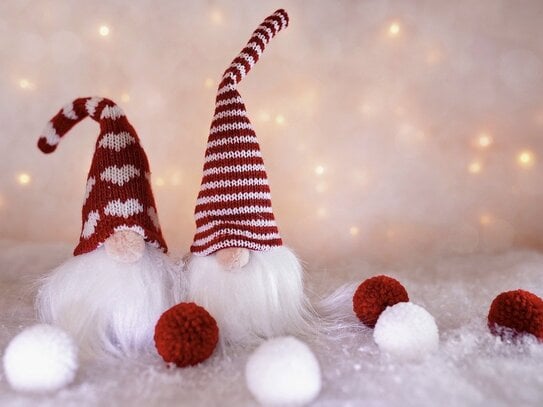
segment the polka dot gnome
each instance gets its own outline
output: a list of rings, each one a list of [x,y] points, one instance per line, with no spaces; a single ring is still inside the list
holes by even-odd
[[[86,117],[90,117],[101,125],[87,181],[82,214],[82,228],[79,242],[75,248],[73,257],[52,271],[41,283],[36,302],[39,318],[44,322],[55,324],[74,336],[83,354],[92,355],[107,353],[127,355],[154,351],[153,336],[155,324],[162,312],[174,304],[181,285],[180,276],[174,278],[175,268],[166,254],[167,246],[162,235],[150,182],[149,163],[136,132],[119,106],[107,98],[78,98],[60,110],[46,126],[37,144],[42,152],[51,153],[71,128]]]
[[[205,157],[202,182],[195,209],[196,231],[187,264],[189,284],[188,299],[206,308],[217,321],[223,342],[241,344],[256,342],[263,338],[303,332],[309,330],[311,317],[303,287],[301,263],[282,242],[271,206],[271,198],[266,171],[256,135],[249,120],[243,100],[237,89],[238,85],[259,59],[268,43],[279,31],[287,27],[289,20],[285,10],[279,10],[270,16],[255,30],[246,46],[226,70],[220,82]]]

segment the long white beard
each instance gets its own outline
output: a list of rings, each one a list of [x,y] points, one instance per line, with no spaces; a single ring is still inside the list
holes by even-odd
[[[303,335],[312,332],[314,315],[303,288],[303,272],[300,262],[290,250],[283,246],[264,252],[251,251],[249,263],[238,271],[226,271],[217,261],[215,256],[211,255],[205,257],[190,255],[186,266],[188,281],[188,299],[207,309],[218,323],[221,342],[241,345],[259,342],[263,339],[286,334]]]
[[[57,325],[72,334],[80,345],[82,354],[86,356],[100,356],[105,353],[128,356],[132,356],[153,352],[154,348],[153,338],[155,325],[161,314],[184,296],[182,291],[185,286],[182,273],[177,273],[175,265],[168,257],[158,249],[146,244],[145,252],[140,260],[134,263],[120,263],[110,258],[102,246],[92,252],[74,257],[62,264],[43,280],[37,296],[36,306],[40,320]]]

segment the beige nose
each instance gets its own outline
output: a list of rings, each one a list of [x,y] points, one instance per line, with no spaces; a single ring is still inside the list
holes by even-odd
[[[124,230],[113,233],[104,243],[106,252],[110,257],[119,262],[126,263],[132,263],[138,261],[143,255],[145,248],[145,242],[142,236],[135,232],[130,230]]]
[[[243,267],[248,264],[250,254],[249,249],[243,248],[226,248],[220,250],[215,253],[217,260],[226,270],[230,271],[234,271]]]

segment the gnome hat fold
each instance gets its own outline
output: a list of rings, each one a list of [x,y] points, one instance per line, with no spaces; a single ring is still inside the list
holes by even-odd
[[[96,97],[86,97],[77,99],[65,106],[47,123],[38,142],[39,149],[46,154],[54,151],[62,138],[71,128],[86,117],[90,117],[100,124],[100,130],[87,180],[84,201],[82,209],[82,229],[79,242],[74,251],[74,256],[92,251],[102,245],[106,239],[116,231],[131,230],[141,235],[148,243],[167,252],[167,245],[162,235],[150,181],[149,163],[136,132],[127,119],[122,109],[109,99]]]
[[[195,209],[196,231],[191,249],[193,254],[204,256],[223,248],[236,247],[246,248],[258,251],[265,251],[283,245],[274,217],[268,180],[258,141],[247,114],[243,100],[237,89],[238,83],[244,78],[259,59],[270,40],[282,29],[288,27],[288,14],[281,9],[265,19],[253,33],[248,43],[225,71],[218,88],[215,111],[210,130],[205,157],[202,182]]]

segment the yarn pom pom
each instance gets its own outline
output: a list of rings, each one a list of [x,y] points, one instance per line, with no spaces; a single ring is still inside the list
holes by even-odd
[[[404,360],[417,360],[422,358],[427,354],[436,351],[439,345],[439,338],[438,329],[433,316],[423,308],[410,302],[401,302],[393,306],[387,308],[380,316],[376,324],[374,332],[374,339],[381,351],[397,359]]]
[[[311,349],[304,343],[293,337],[279,337],[268,340],[259,346],[249,358],[245,371],[247,387],[260,404],[267,405],[303,405],[309,403],[317,397],[321,388],[321,374],[319,364]]]
[[[12,339],[5,351],[3,359],[4,370],[8,382],[17,391],[48,392],[60,389],[74,380],[78,366],[78,349],[72,338],[64,331],[56,327],[45,324],[38,324],[25,329]]]
[[[379,275],[366,280],[359,285],[353,297],[353,310],[362,323],[371,328],[374,328],[377,321],[382,312],[389,306],[395,305],[400,302],[408,302],[409,298],[406,290],[400,282],[390,277],[383,275]]]
[[[218,326],[214,318],[203,308],[193,303],[181,303],[174,306],[162,314],[156,325],[154,338],[156,347],[158,352],[167,363],[174,363],[179,367],[184,367],[198,364],[209,358],[217,346],[219,334]]]
[[[493,334],[505,337],[512,333],[514,335],[527,333],[535,336],[538,340],[543,341],[543,300],[539,297],[527,291],[519,290],[504,292],[498,295],[493,301],[490,308],[488,316],[488,326]]]

